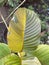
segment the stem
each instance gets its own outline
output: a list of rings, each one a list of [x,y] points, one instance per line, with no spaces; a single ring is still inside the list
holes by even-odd
[[[6,26],[6,27],[8,31],[8,27],[6,22],[2,14],[1,13],[0,11],[0,15],[3,21]]]
[[[0,15],[3,21],[1,22],[0,23],[4,22],[6,26],[6,27],[8,31],[8,26],[6,22],[14,13],[16,10],[27,0],[24,0],[20,3],[22,4],[17,5],[19,6],[15,8],[6,19],[6,21],[4,18],[2,14],[1,13],[0,11]]]
[[[21,58],[20,52],[18,52],[18,56]]]
[[[14,13],[16,10],[27,0],[23,0],[21,3],[21,4],[18,5],[10,14],[6,19],[5,21],[7,21]],[[0,22],[1,24],[3,21]]]
[[[25,1],[25,0],[20,4],[19,5],[19,6],[14,9],[11,13],[6,19],[6,22],[14,13]]]

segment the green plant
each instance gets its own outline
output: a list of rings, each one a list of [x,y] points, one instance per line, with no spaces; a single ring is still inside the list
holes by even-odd
[[[40,39],[40,31],[41,31],[40,19],[38,18],[37,14],[34,13],[33,11],[30,10],[25,8],[20,8],[14,13],[13,18],[11,20],[9,24],[9,28],[7,26],[8,32],[9,32],[7,41],[8,40],[8,45],[11,51],[15,53],[18,53],[18,55],[20,55],[21,58],[21,52],[23,52],[23,51],[26,53],[27,56],[25,56],[27,60],[27,57],[30,59],[30,57],[33,57],[33,51],[37,48],[38,45],[39,45],[40,41],[39,39]],[[29,36],[27,36],[27,33],[29,34]],[[27,31],[29,31],[29,33]],[[32,32],[34,33],[32,34]],[[30,51],[28,52],[28,50]],[[28,56],[28,54],[30,55]],[[31,33],[31,36],[30,36]],[[22,14],[24,14],[22,15]],[[37,22],[37,21],[39,21]],[[37,26],[37,25],[39,25]],[[33,29],[31,30],[31,29]],[[23,45],[25,45],[23,46]],[[31,56],[29,57],[29,56]],[[21,14],[20,13],[21,13]],[[23,16],[24,15],[24,16]],[[30,27],[31,26],[31,27]],[[33,26],[33,27],[32,26]],[[29,27],[29,28],[28,27]],[[17,41],[16,40],[17,40]],[[19,53],[18,52],[19,52]]]
[[[38,46],[38,47],[34,52],[34,56],[38,57],[38,58],[42,64],[43,65],[49,65],[49,46],[45,44],[46,45],[42,44]]]
[[[27,59],[27,58],[29,59],[32,58],[33,56],[36,56],[39,60],[41,62],[41,64],[45,65],[46,64],[46,65],[49,65],[49,62],[48,62],[49,60],[48,57],[47,58],[45,58],[44,53],[46,53],[45,55],[47,55],[49,52],[48,53],[44,51],[44,53],[42,52],[43,50],[47,50],[47,48],[49,49],[49,46],[48,45],[43,45],[43,46],[42,45],[39,45],[40,42],[40,31],[41,31],[41,25],[40,25],[40,21],[37,15],[32,11],[28,9],[25,8],[21,8],[16,11],[11,21],[10,21],[10,24],[9,24],[9,32],[11,32],[11,34],[8,35],[8,43],[10,48],[13,52],[18,52],[21,53],[21,50],[23,52],[24,51],[26,53],[26,56],[23,57],[27,57],[25,59]],[[20,36],[22,38],[22,40],[24,40],[23,44],[24,43],[24,46],[22,45],[22,49],[21,49],[21,46],[19,47],[20,44],[19,43],[20,43],[19,39],[20,40],[18,36]],[[18,46],[17,46],[16,40],[17,40],[17,42],[19,41]],[[38,48],[41,48],[36,52],[36,51]],[[40,57],[40,55],[43,55],[42,57]],[[20,35],[24,34],[23,36]],[[40,54],[39,56],[38,53]],[[24,33],[22,33],[24,31]],[[31,36],[29,36],[31,34]],[[41,58],[43,58],[42,60]],[[47,59],[48,61],[46,61]],[[22,15],[22,14],[24,14]],[[22,21],[24,21],[22,22]],[[23,23],[25,23],[23,24]],[[27,24],[25,25],[25,24]],[[38,27],[38,26],[40,26]],[[26,29],[24,30],[24,29]],[[20,33],[20,32],[22,32]],[[32,34],[32,33],[34,33]],[[23,38],[23,37],[25,37]],[[15,39],[13,40],[13,39]],[[31,41],[33,41],[31,42]],[[12,43],[13,42],[13,44]],[[40,47],[40,46],[42,46]],[[45,48],[45,47],[47,47]],[[37,52],[39,52],[37,53]],[[21,54],[20,55],[21,56]],[[37,56],[36,55],[37,54]],[[46,59],[44,60],[44,59]],[[20,13],[21,13],[21,14]],[[23,15],[24,15],[24,16]],[[21,23],[22,23],[22,24]],[[32,24],[31,24],[32,23]],[[23,26],[24,26],[24,27]],[[23,27],[23,28],[22,27]],[[33,32],[32,32],[33,31]],[[32,32],[32,33],[31,32]],[[17,36],[16,36],[17,35]],[[39,35],[39,36],[38,35]],[[14,36],[14,37],[13,37]],[[16,36],[16,37],[15,37]],[[15,38],[14,37],[15,37]],[[17,38],[16,38],[17,37]],[[18,38],[18,39],[17,39]],[[22,43],[22,42],[21,42]],[[11,45],[12,44],[12,45]],[[13,46],[12,45],[13,45]],[[17,46],[17,47],[16,47]],[[18,48],[17,48],[18,47]],[[18,49],[19,48],[19,49]],[[18,50],[17,49],[18,49]],[[43,54],[42,54],[43,53]]]
[[[12,53],[12,54],[9,55],[1,59],[0,60],[1,65],[21,65],[21,59],[20,59],[18,55],[17,57],[17,55]]]
[[[7,37],[8,37],[8,44],[11,50],[14,52],[20,52],[22,50],[23,44],[24,43],[24,49],[25,49],[25,51],[28,51],[29,50],[30,51],[31,48],[31,52],[32,50],[36,49],[37,46],[38,46],[39,43],[41,42],[39,40],[40,38],[41,25],[40,25],[40,20],[38,19],[38,16],[33,11],[30,10],[25,8],[21,8],[16,11],[15,14],[13,15],[13,18],[11,20],[9,24],[9,32],[11,32],[11,34],[8,35]],[[23,40],[25,41],[23,42]],[[22,15],[22,14],[24,14]],[[14,37],[16,37],[14,38]],[[13,39],[15,39],[13,40]],[[21,13],[21,14],[20,14]],[[23,16],[24,15],[24,16]],[[38,22],[37,21],[38,21]],[[38,26],[37,26],[38,25]],[[33,32],[33,33],[32,33]],[[12,41],[11,41],[12,40]],[[17,41],[16,40],[17,40]],[[12,43],[13,43],[13,44]],[[19,44],[20,43],[20,44]],[[11,45],[12,44],[12,45]]]
[[[0,43],[0,59],[10,54],[11,52],[9,48],[7,47],[9,46],[3,43]]]
[[[12,54],[9,48],[8,45],[4,44],[5,43],[0,43],[0,65],[21,65],[21,61],[20,57],[13,53]]]
[[[8,0],[0,0],[0,6],[3,6],[7,1]]]
[[[8,0],[8,4],[12,7],[14,7],[14,8],[19,4],[20,0]]]
[[[5,3],[12,7],[15,7],[19,4],[20,0],[0,0],[0,6],[4,6]]]
[[[9,55],[4,57],[4,60],[3,57],[0,61],[1,64],[4,65],[21,65],[21,59],[22,61],[21,52],[23,52],[24,50],[25,54],[24,57],[26,57],[25,61],[28,57],[29,59],[32,58],[34,56],[36,56],[38,58],[42,65],[46,65],[44,64],[49,65],[49,46],[47,45],[39,45],[40,43],[40,37],[41,27],[40,20],[36,14],[32,11],[28,9],[24,8],[19,8],[14,14],[14,15],[9,24],[9,28],[7,27],[9,33],[8,36],[8,45],[10,49],[13,53],[16,53],[19,55],[17,57],[15,54],[13,55],[14,54],[9,54]],[[44,24],[43,26],[45,27]],[[5,23],[5,20],[4,21]]]

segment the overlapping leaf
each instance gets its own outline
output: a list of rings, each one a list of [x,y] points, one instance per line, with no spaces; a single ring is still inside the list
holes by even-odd
[[[34,56],[35,56],[39,59],[42,64],[43,65],[49,65],[49,46],[47,45],[42,45],[44,44],[38,46],[38,47],[34,52]]]
[[[1,59],[0,60],[0,65],[21,65],[21,60],[18,56],[14,54],[11,54]]]
[[[26,16],[26,9],[24,8],[21,9],[21,8],[17,10],[14,15],[11,21],[10,20],[9,29],[9,33],[7,37],[8,39],[8,44],[10,48],[13,52],[20,52],[22,50],[24,38],[24,32],[25,28]]]
[[[0,43],[0,59],[10,54],[11,52],[7,45],[3,43]]]
[[[32,58],[33,58],[33,52],[37,47],[40,43],[40,37],[41,27],[40,20],[35,12],[31,11],[32,10],[27,9],[26,14],[26,25],[24,33],[24,46],[23,50],[25,51],[26,55],[26,59],[29,58],[27,59]]]

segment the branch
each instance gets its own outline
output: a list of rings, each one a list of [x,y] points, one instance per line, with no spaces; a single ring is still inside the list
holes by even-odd
[[[0,15],[2,19],[5,24],[7,29],[8,29],[7,23],[6,22],[2,14],[1,13],[0,11]]]
[[[27,0],[24,0],[21,4],[17,5],[19,6],[15,8],[6,19],[6,21],[10,18],[19,7]]]
[[[27,0],[24,0],[20,3],[22,4],[17,5],[19,6],[15,8],[5,20],[6,21],[10,18],[19,7]],[[1,24],[3,21],[0,22]]]
[[[8,27],[6,22],[14,13],[15,11],[27,0],[24,0],[20,3],[22,4],[17,5],[19,6],[15,8],[6,19],[6,21],[4,18],[2,14],[1,13],[0,11],[0,15],[3,21],[1,22],[0,23],[4,22],[8,30]]]

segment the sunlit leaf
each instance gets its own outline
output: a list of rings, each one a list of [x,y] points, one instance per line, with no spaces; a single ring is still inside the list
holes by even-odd
[[[21,65],[21,60],[18,56],[14,54],[11,54],[1,59],[0,60],[0,64],[3,65]]]
[[[17,10],[14,15],[11,21],[10,22],[9,29],[9,33],[7,37],[8,39],[8,44],[10,48],[13,52],[20,52],[22,50],[24,38],[24,33],[26,20],[26,9],[24,8],[21,9],[21,8]]]
[[[19,51],[23,50],[27,53],[31,53],[30,52],[32,53],[34,49],[35,50],[36,49],[40,42],[40,35],[41,29],[40,20],[36,14],[37,13],[35,13],[31,10],[24,8],[19,8],[15,13],[11,21],[10,20],[9,29],[9,35],[7,36],[8,40],[8,44],[10,48],[13,52],[21,52]],[[29,51],[28,52],[28,50],[29,50]]]
[[[10,54],[11,52],[7,45],[3,43],[0,43],[0,59]]]
[[[37,15],[36,13],[31,10],[27,9],[26,14],[26,25],[24,35],[24,46],[23,50],[25,51],[28,56],[28,59],[30,55],[32,58],[33,54],[33,50],[35,50],[40,43],[40,37],[41,27],[40,20]]]
[[[38,46],[38,47],[34,52],[34,56],[35,56],[39,59],[42,64],[43,65],[49,65],[49,45],[42,45],[44,44]]]
[[[26,60],[22,60],[22,65],[41,65],[41,64],[37,58],[35,57],[34,59]]]

